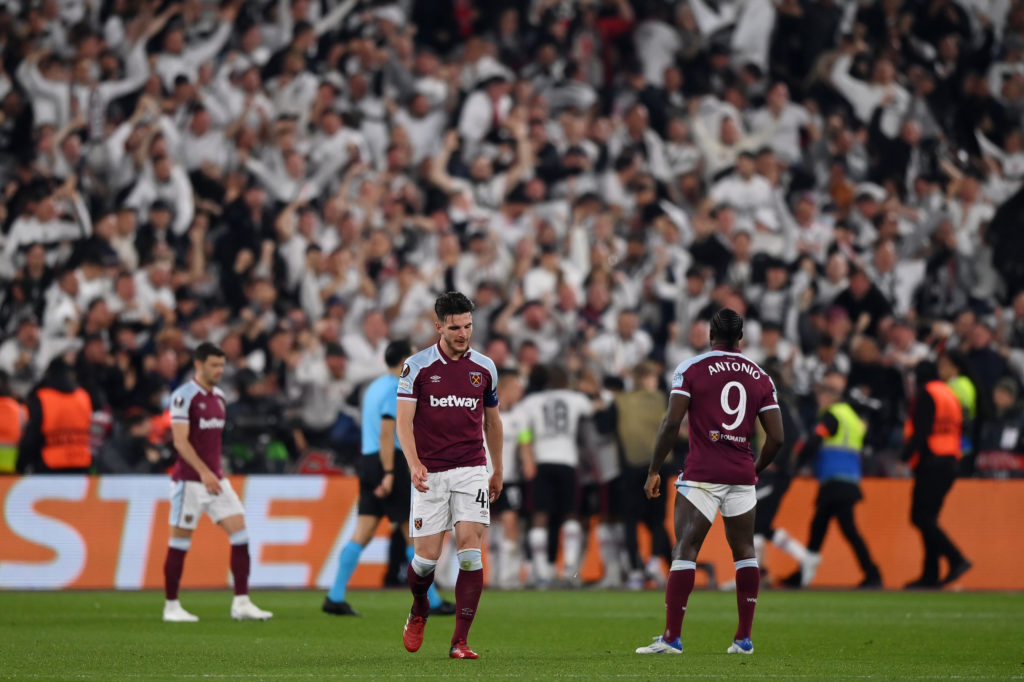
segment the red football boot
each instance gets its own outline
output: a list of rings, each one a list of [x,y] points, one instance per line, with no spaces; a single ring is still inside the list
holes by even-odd
[[[416,617],[410,614],[404,627],[403,636],[403,643],[408,652],[414,652],[418,651],[422,644],[425,625],[425,618],[421,617]]]
[[[465,640],[459,640],[450,648],[449,657],[455,659],[477,659],[480,657],[469,648]]]

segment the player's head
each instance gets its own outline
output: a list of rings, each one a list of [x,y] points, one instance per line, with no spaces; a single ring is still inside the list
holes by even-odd
[[[546,388],[550,390],[564,389],[569,387],[569,377],[568,373],[562,366],[555,364],[551,364],[547,366],[547,377]]]
[[[412,349],[408,340],[404,339],[400,339],[390,342],[386,348],[384,356],[385,361],[388,367],[392,369],[402,366],[407,358],[412,354]]]
[[[735,311],[729,308],[722,308],[713,315],[710,324],[710,339],[712,346],[724,346],[730,348],[736,348],[743,337],[743,318]]]
[[[935,362],[929,360],[925,360],[920,362],[915,366],[914,371],[915,379],[917,386],[923,386],[930,382],[939,380],[938,369]]]
[[[815,387],[815,392],[818,403],[820,409],[824,409],[842,400],[846,389],[847,379],[842,373],[833,370],[825,373],[821,380]]]
[[[511,407],[521,399],[524,390],[523,381],[516,370],[506,369],[499,370],[497,391],[500,404],[506,409]]]
[[[445,344],[451,351],[461,354],[468,350],[472,333],[472,312],[475,306],[466,296],[458,292],[450,291],[439,296],[435,302],[436,328]]]
[[[215,386],[223,376],[226,359],[226,353],[214,343],[204,342],[199,345],[195,351],[194,355],[195,373],[200,382],[208,386]]]
[[[941,354],[938,359],[937,368],[940,379],[944,381],[949,381],[959,375],[967,375],[966,360],[963,353],[956,349],[950,349]]]

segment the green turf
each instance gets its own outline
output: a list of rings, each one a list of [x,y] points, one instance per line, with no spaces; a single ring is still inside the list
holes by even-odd
[[[683,634],[685,655],[642,657],[632,652],[662,630],[664,597],[658,592],[485,592],[470,640],[481,660],[456,662],[446,657],[454,619],[440,616],[429,620],[423,647],[416,655],[403,651],[400,634],[410,599],[405,591],[351,592],[348,599],[363,615],[358,618],[329,617],[319,612],[322,592],[258,592],[255,603],[276,613],[268,623],[234,623],[228,616],[230,597],[227,592],[186,592],[182,604],[202,618],[199,624],[165,624],[160,621],[161,593],[0,593],[0,678],[94,680],[145,679],[429,679],[445,677],[516,679],[656,679],[674,677],[725,679],[1022,679],[1024,673],[1024,594],[805,592],[762,591],[755,624],[756,653],[751,657],[725,655],[735,626],[735,597],[730,593],[696,592],[691,598]]]

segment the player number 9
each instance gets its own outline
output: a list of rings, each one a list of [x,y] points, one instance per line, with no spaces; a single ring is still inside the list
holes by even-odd
[[[730,381],[723,387],[720,398],[722,410],[728,415],[735,415],[735,419],[731,423],[727,424],[723,422],[722,427],[726,430],[732,430],[739,426],[744,417],[746,412],[747,396],[744,386],[739,382],[735,381]],[[730,397],[733,388],[737,389],[739,396],[737,404],[733,405]]]

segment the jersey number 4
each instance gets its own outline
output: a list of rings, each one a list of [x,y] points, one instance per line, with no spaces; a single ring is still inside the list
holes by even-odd
[[[723,387],[720,398],[721,408],[726,415],[735,416],[735,419],[730,423],[722,422],[722,428],[726,430],[733,430],[737,428],[743,420],[746,414],[747,400],[747,393],[742,383],[735,381],[730,381]],[[738,398],[734,401],[733,397],[734,392],[738,394]]]
[[[479,503],[482,509],[485,509],[489,507],[489,496],[487,490],[479,489],[476,497],[475,502]]]

